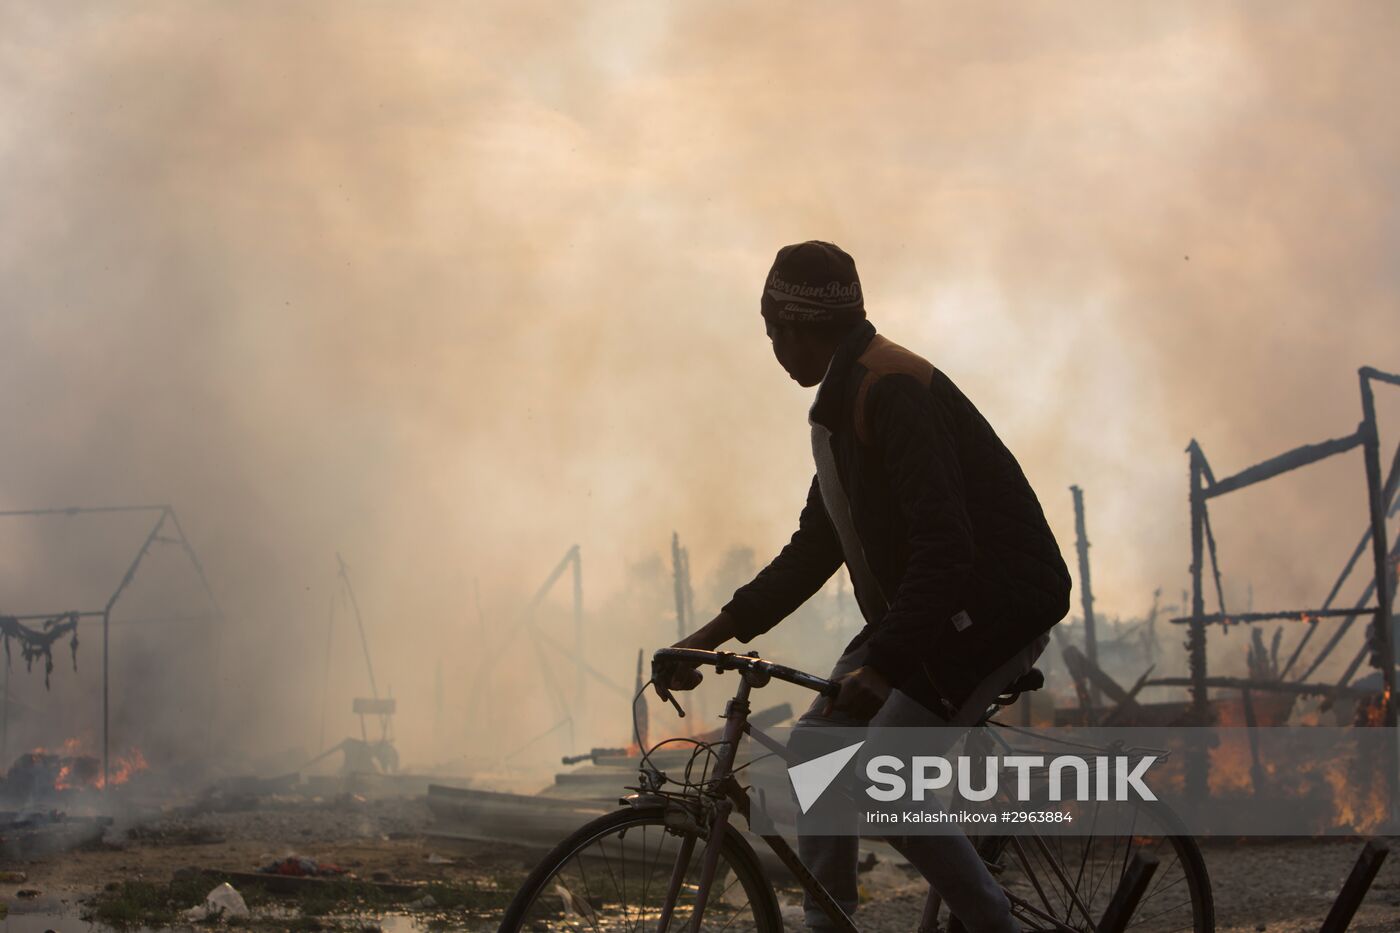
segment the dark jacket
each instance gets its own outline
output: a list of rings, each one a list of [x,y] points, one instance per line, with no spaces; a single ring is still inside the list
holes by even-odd
[[[1068,614],[1070,576],[1038,501],[1018,463],[974,406],[939,369],[882,337],[866,321],[839,346],[812,410],[812,420],[828,428],[837,471],[877,594],[856,592],[868,623],[846,649],[868,642],[870,664],[898,688],[926,705],[959,704],[980,680]],[[745,642],[770,629],[815,593],[844,561],[841,544],[814,477],[796,532],[781,553],[725,606]],[[881,606],[884,615],[872,619],[870,606]]]

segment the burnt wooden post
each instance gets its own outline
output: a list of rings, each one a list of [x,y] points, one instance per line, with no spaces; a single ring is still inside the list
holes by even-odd
[[[1097,666],[1097,652],[1096,633],[1090,572],[1089,551],[1090,545],[1087,536],[1083,496],[1082,489],[1076,485],[1072,485],[1070,489],[1073,499],[1076,529],[1076,546],[1078,558],[1079,576],[1082,609],[1084,624],[1084,654],[1093,665]],[[1093,706],[1100,704],[1097,686],[1090,684],[1090,699]]]
[[[1125,718],[1131,719],[1141,714],[1141,709],[1134,698],[1147,681],[1147,674],[1142,675],[1131,690],[1126,690],[1096,664],[1089,660],[1074,646],[1068,646],[1062,654],[1067,667],[1075,681],[1080,694],[1086,694],[1090,690],[1100,691],[1116,705],[1106,711],[1098,707],[1086,711],[1086,725],[1100,724],[1105,725],[1113,724]]]
[[[1393,729],[1397,723],[1395,689],[1394,653],[1391,624],[1391,591],[1388,558],[1387,531],[1385,522],[1386,504],[1379,455],[1379,437],[1371,379],[1377,378],[1400,385],[1400,378],[1364,366],[1360,371],[1360,380],[1363,414],[1361,432],[1367,482],[1377,602],[1373,635],[1373,663],[1380,669],[1385,687],[1384,725]]]
[[[1139,851],[1127,866],[1115,891],[1097,927],[1097,933],[1120,933],[1127,928],[1129,922],[1159,864],[1155,856]]]
[[[1253,706],[1251,690],[1249,686],[1244,686],[1241,691],[1241,698],[1251,756],[1250,776],[1253,789],[1256,795],[1260,794],[1264,791],[1265,773],[1261,759],[1257,731],[1258,725]]]
[[[1194,726],[1202,727],[1208,724],[1210,717],[1207,689],[1206,625],[1204,621],[1203,560],[1205,512],[1205,472],[1202,452],[1194,438],[1188,447],[1190,463],[1191,575],[1191,616],[1186,644],[1191,681],[1191,721]],[[1204,795],[1207,789],[1208,752],[1203,743],[1191,742],[1187,749],[1186,784],[1187,794]]]
[[[1344,933],[1354,916],[1388,854],[1389,849],[1386,841],[1373,839],[1367,842],[1320,928],[1318,933]]]
[[[1393,817],[1400,794],[1400,770],[1397,752],[1397,699],[1395,695],[1395,661],[1391,612],[1392,591],[1388,553],[1386,521],[1387,502],[1379,455],[1379,435],[1372,384],[1374,378],[1400,386],[1400,377],[1378,371],[1370,367],[1362,367],[1359,371],[1363,416],[1360,430],[1367,483],[1377,603],[1371,642],[1373,647],[1372,663],[1380,669],[1384,685],[1382,724],[1386,731],[1384,758],[1388,799]]]

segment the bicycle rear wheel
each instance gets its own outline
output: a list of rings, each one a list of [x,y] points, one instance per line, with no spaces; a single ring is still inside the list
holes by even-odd
[[[530,874],[505,913],[499,933],[558,931],[657,931],[674,869],[682,861],[680,893],[666,928],[669,933],[687,933],[692,921],[705,841],[694,830],[667,824],[665,807],[660,805],[619,810],[588,823],[553,849]],[[702,930],[744,933],[781,933],[782,924],[776,899],[751,847],[733,827],[728,828],[703,918]]]
[[[1088,814],[1094,834],[1077,836],[1045,835],[983,838],[978,847],[986,862],[1000,869],[999,879],[1013,903],[1013,914],[1031,930],[1092,930],[1104,914],[1128,865],[1139,852],[1154,856],[1159,863],[1126,928],[1137,933],[1213,933],[1215,926],[1212,892],[1204,860],[1196,841],[1186,834],[1177,817],[1162,804],[1144,802],[1132,807],[1118,807],[1111,812],[1091,805]]]

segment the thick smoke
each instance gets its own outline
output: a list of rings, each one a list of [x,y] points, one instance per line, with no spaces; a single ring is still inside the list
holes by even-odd
[[[461,755],[460,740],[483,643],[498,647],[536,585],[571,544],[583,546],[589,659],[629,684],[634,650],[670,637],[662,555],[679,528],[701,583],[740,545],[766,558],[788,535],[809,476],[804,395],[771,362],[756,311],[759,282],[778,245],[811,236],[837,240],[858,258],[876,325],[938,363],[975,399],[1023,462],[1068,553],[1074,544],[1068,485],[1087,489],[1099,606],[1128,616],[1145,610],[1157,586],[1174,602],[1187,579],[1185,444],[1198,437],[1220,476],[1294,445],[1350,432],[1358,419],[1356,367],[1400,368],[1396,313],[1397,17],[1390,6],[1053,5],[752,8],[745,4],[168,4],[0,4],[0,416],[7,454],[0,497],[6,506],[173,502],[207,567],[229,618],[217,658],[147,633],[118,679],[213,665],[232,747],[315,746],[324,694],[333,738],[353,729],[348,698],[368,689],[346,607],[337,609],[330,693],[321,683],[337,549],[354,572],[381,686],[402,698],[405,755],[423,763]],[[1359,456],[1221,504],[1217,524],[1230,601],[1262,608],[1319,602],[1365,521]],[[85,607],[109,593],[144,532],[139,523],[97,531],[70,519],[61,533],[26,524],[3,527],[3,611]],[[121,725],[129,735],[178,699],[136,690]],[[152,605],[174,612],[179,576],[176,561],[152,578]],[[85,634],[80,674],[55,673],[92,686],[98,640]],[[542,625],[570,640],[563,588]],[[90,722],[91,691],[64,713],[72,730]],[[514,726],[524,738],[550,720],[538,710]],[[515,649],[522,691],[539,672]],[[44,707],[42,690],[14,675],[28,702]],[[601,726],[578,744],[623,742]]]

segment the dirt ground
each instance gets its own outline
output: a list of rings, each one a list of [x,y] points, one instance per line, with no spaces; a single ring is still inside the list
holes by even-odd
[[[1317,933],[1361,849],[1360,840],[1330,842],[1288,841],[1237,846],[1207,845],[1204,850],[1216,905],[1217,929],[1221,933]],[[855,920],[862,930],[905,931],[916,929],[926,888],[906,873],[886,872],[871,903],[863,904]],[[1393,933],[1400,930],[1400,858],[1387,860],[1350,928],[1353,933]]]
[[[179,870],[191,868],[249,872],[292,853],[335,864],[366,880],[430,882],[511,889],[533,864],[539,852],[497,843],[446,843],[428,838],[433,820],[421,798],[373,801],[344,797],[319,802],[296,798],[259,800],[255,808],[166,816],[113,826],[102,845],[25,863],[5,863],[0,869],[25,872],[25,882],[0,883],[0,897],[11,911],[0,930],[28,930],[22,921],[26,911],[77,917],[79,901],[118,881],[167,882]],[[1215,895],[1219,931],[1298,933],[1317,930],[1362,846],[1359,840],[1207,845],[1205,852]],[[868,901],[856,919],[863,930],[913,930],[924,889],[901,867],[891,865],[866,877]],[[1362,932],[1400,931],[1400,858],[1398,854],[1386,862],[1351,929]],[[489,912],[468,918],[458,916],[449,926],[492,930],[495,917]],[[404,926],[383,923],[384,930]]]
[[[137,824],[114,824],[101,846],[75,851],[24,866],[30,879],[26,887],[70,895],[86,893],[115,880],[168,880],[176,871],[187,867],[249,872],[290,855],[305,856],[349,870],[360,878],[387,881],[481,880],[524,871],[533,864],[529,850],[490,845],[467,846],[464,851],[449,852],[425,839],[432,819],[421,799],[368,801],[351,797],[308,803],[298,798],[260,800],[256,809],[159,818]],[[428,860],[434,854],[452,861],[449,865]],[[10,886],[0,886],[0,894],[11,895]]]

